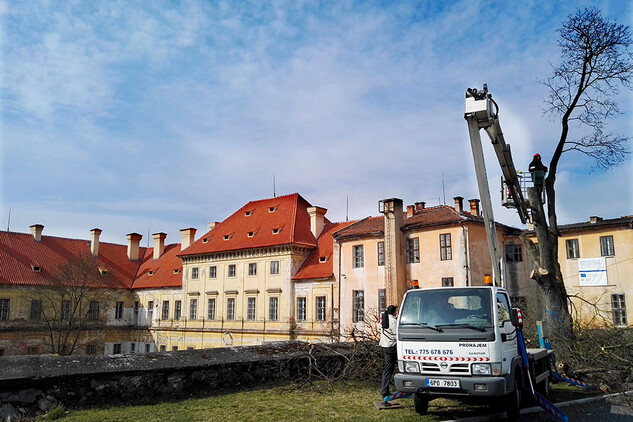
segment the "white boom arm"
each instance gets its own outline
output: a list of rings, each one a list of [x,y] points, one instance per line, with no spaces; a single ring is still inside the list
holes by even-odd
[[[510,146],[505,143],[498,116],[498,107],[484,84],[483,92],[476,89],[468,89],[466,92],[464,116],[468,123],[469,133],[479,191],[481,199],[484,220],[490,254],[493,265],[493,280],[495,285],[505,286],[501,269],[501,260],[486,170],[480,134],[480,129],[484,129],[491,140],[498,160],[502,170],[504,182],[509,189],[521,221],[525,223],[529,218],[528,209],[522,193],[518,176],[511,157]]]

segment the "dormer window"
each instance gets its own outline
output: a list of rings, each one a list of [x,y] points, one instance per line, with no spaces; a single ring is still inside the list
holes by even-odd
[[[251,231],[247,233],[247,236],[250,238],[254,237],[257,232],[258,231]]]
[[[209,239],[210,238],[204,238],[203,240],[202,238],[202,243],[208,243]]]
[[[322,256],[320,257],[319,258],[319,262],[321,263],[325,263],[327,260],[327,256]]]
[[[104,276],[108,274],[110,272],[105,268],[99,268],[99,271],[102,276]]]
[[[31,264],[31,267],[32,271],[37,272],[41,272],[41,266],[37,264]]]
[[[150,270],[148,273],[149,276],[152,276],[156,273],[155,272],[154,270]]]
[[[173,272],[174,274],[178,274],[180,271],[180,269],[174,269]]]
[[[272,234],[279,234],[282,228],[280,227],[278,228],[276,228],[272,229]]]
[[[269,210],[269,213],[275,212],[277,210],[277,206],[271,206],[273,207],[269,207],[268,212]]]
[[[230,234],[224,235],[223,239],[226,241],[232,238],[233,234],[232,233]]]
[[[254,211],[250,210],[245,212],[245,216],[248,217],[252,215],[254,213],[252,212]]]

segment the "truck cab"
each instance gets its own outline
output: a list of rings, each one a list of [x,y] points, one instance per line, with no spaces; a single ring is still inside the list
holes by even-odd
[[[521,379],[521,360],[517,347],[517,331],[511,320],[511,305],[507,291],[501,287],[489,286],[474,286],[416,289],[409,290],[404,296],[398,319],[397,334],[398,372],[395,376],[396,389],[401,392],[413,393],[416,412],[425,414],[430,400],[437,397],[497,398],[502,397],[509,399],[512,413],[519,410]]]

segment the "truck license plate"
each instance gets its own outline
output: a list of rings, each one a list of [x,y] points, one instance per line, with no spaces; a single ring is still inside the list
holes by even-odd
[[[451,379],[426,379],[426,383],[427,387],[451,388],[460,388],[460,382],[459,380]]]

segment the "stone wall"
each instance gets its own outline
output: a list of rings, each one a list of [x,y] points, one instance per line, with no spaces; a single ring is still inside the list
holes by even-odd
[[[30,414],[59,402],[68,407],[86,407],[105,404],[142,404],[195,396],[202,396],[268,384],[307,380],[312,367],[314,374],[321,371],[333,376],[342,370],[354,346],[349,344],[313,345],[297,341],[270,343],[265,345],[166,352],[138,355],[102,356],[11,356],[0,358],[0,409],[10,405]]]

